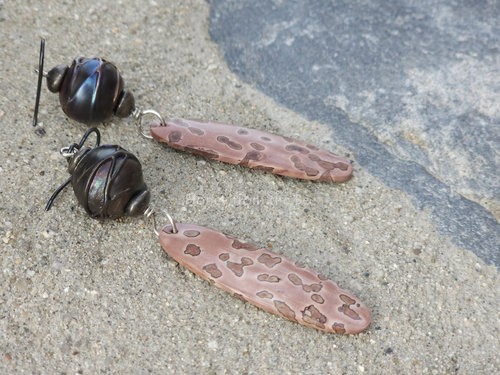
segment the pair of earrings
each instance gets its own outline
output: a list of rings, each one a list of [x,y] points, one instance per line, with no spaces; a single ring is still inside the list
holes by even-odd
[[[205,157],[295,178],[339,182],[347,180],[352,172],[352,167],[346,159],[301,141],[258,130],[233,125],[185,119],[164,119],[157,111],[136,109],[133,95],[123,88],[123,80],[117,68],[111,63],[99,58],[88,59],[79,57],[75,59],[70,67],[59,66],[46,73],[48,87],[51,92],[58,92],[63,111],[72,119],[88,124],[105,121],[114,114],[120,117],[136,116],[141,128],[144,114],[153,114],[159,119],[150,126],[151,137],[174,148],[191,152]],[[167,214],[170,224],[155,232],[163,249],[179,263],[204,279],[239,298],[265,310],[298,323],[324,331],[348,334],[362,332],[370,323],[370,311],[356,296],[306,266],[263,248],[209,228],[191,224],[177,223]],[[57,189],[47,203],[46,210],[50,209],[57,195],[70,183],[79,202],[92,218],[116,218],[126,215],[145,215],[154,219],[154,211],[149,207],[150,193],[143,179],[141,163],[133,154],[116,145],[100,145],[100,134],[98,128],[89,128],[80,141],[62,149],[60,153],[68,159],[68,170],[71,177]],[[41,44],[37,97],[33,125],[36,124],[43,69],[44,40]],[[83,146],[93,132],[97,139],[95,147]]]

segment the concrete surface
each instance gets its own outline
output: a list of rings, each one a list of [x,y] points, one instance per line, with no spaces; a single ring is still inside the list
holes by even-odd
[[[2,131],[0,149],[0,255],[0,374],[93,374],[97,373],[320,374],[444,374],[497,373],[499,366],[499,271],[468,250],[459,247],[436,229],[432,207],[419,207],[408,193],[387,183],[358,162],[356,151],[345,142],[335,143],[334,132],[324,121],[311,121],[279,105],[231,72],[209,35],[209,4],[201,0],[154,1],[27,2],[0,2],[0,125]],[[43,89],[40,118],[48,134],[40,138],[31,127],[36,78],[32,71],[38,60],[39,37],[47,38],[46,67],[69,62],[76,56],[101,56],[117,63],[141,108],[153,107],[168,115],[202,118],[247,125],[303,139],[354,159],[355,178],[338,185],[297,181],[203,159],[171,150],[139,136],[132,120],[115,120],[101,127],[104,142],[120,144],[140,157],[156,208],[167,208],[176,220],[210,226],[266,246],[309,265],[358,295],[372,310],[372,323],[366,332],[353,337],[322,333],[270,315],[217,289],[177,265],[163,253],[148,222],[140,218],[100,222],[87,217],[69,189],[63,193],[48,213],[42,211],[47,198],[68,175],[58,149],[80,138],[86,127],[64,117],[56,96]],[[347,95],[340,88],[333,95]]]

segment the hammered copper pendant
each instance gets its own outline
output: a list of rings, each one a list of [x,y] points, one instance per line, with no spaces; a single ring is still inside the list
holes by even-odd
[[[310,144],[291,138],[263,131],[234,125],[198,120],[192,120],[177,118],[165,119],[165,126],[153,126],[150,130],[153,138],[174,148],[224,162],[261,170],[284,176],[310,180],[342,182],[350,178],[352,174],[352,167],[347,159],[339,156]]]
[[[370,322],[370,311],[355,295],[341,288],[324,276],[301,264],[263,248],[241,241],[236,238],[206,227],[196,225],[176,223],[177,232],[173,233],[172,226],[166,226],[159,233],[159,240],[164,250],[179,263],[197,275],[239,298],[269,312],[290,320],[322,331],[349,334],[358,333],[366,329]]]

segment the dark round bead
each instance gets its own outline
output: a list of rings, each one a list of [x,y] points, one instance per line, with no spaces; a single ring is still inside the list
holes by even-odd
[[[150,193],[143,179],[142,168],[138,159],[131,153],[116,145],[104,145],[90,149],[83,148],[70,159],[68,169],[72,176],[71,181],[75,195],[80,203],[93,218],[117,218],[124,215],[140,215],[146,210],[150,199]]]
[[[115,115],[121,118],[127,117],[132,114],[132,113],[135,109],[135,100],[133,94],[129,91],[128,90],[124,90],[115,111]]]
[[[106,121],[112,116],[114,110],[117,106],[123,90],[123,80],[116,66],[106,60],[99,58],[95,58],[89,59],[80,57],[75,59],[65,75],[59,91],[59,98],[63,111],[71,118],[77,121],[89,124]]]
[[[59,91],[63,80],[66,73],[69,68],[65,65],[60,65],[51,69],[47,74],[47,84],[49,91],[55,93]]]
[[[128,204],[125,209],[127,215],[131,216],[135,216],[144,214],[149,205],[150,199],[150,190],[143,190],[135,195],[135,196],[131,198]]]

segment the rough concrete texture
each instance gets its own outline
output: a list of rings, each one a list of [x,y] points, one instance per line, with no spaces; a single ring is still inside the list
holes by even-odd
[[[183,373],[251,374],[344,373],[394,374],[495,373],[499,367],[499,271],[468,251],[458,247],[436,230],[429,208],[417,209],[405,191],[390,187],[357,163],[353,150],[335,143],[330,127],[321,122],[310,121],[279,105],[231,73],[208,34],[209,5],[201,0],[62,3],[54,2],[0,2],[0,127],[2,131],[0,149],[0,264],[0,374]],[[101,56],[117,63],[141,108],[153,107],[168,115],[201,118],[245,125],[299,138],[354,159],[354,178],[343,184],[304,182],[211,161],[169,149],[139,136],[133,120],[115,120],[101,127],[104,143],[117,143],[135,153],[143,163],[146,181],[152,192],[154,207],[167,208],[176,220],[210,226],[263,245],[312,267],[360,297],[372,310],[372,322],[367,331],[356,336],[326,334],[268,314],[217,289],[178,266],[163,253],[148,222],[140,218],[101,222],[88,218],[69,189],[63,192],[49,213],[43,211],[46,200],[67,174],[59,149],[80,138],[86,127],[67,119],[59,107],[57,96],[43,90],[40,117],[48,134],[37,137],[31,127],[36,77],[32,72],[38,61],[39,37],[47,38],[46,68],[69,62],[76,56]]]
[[[310,119],[323,122],[333,128],[335,142],[349,149],[358,163],[389,186],[407,192],[416,208],[429,208],[437,229],[458,245],[473,251],[489,264],[500,265],[500,107],[500,28],[497,22],[500,16],[500,3],[496,1],[469,2],[465,1],[451,2],[386,0],[382,1],[323,0],[253,1],[212,0],[210,31],[232,70],[279,102]]]

